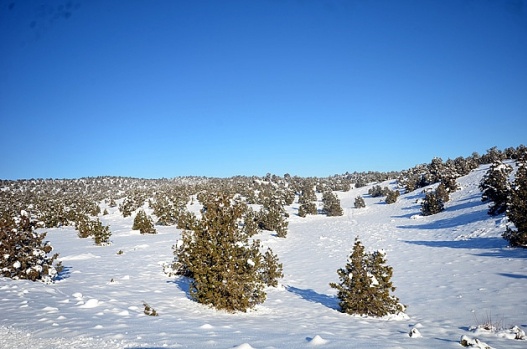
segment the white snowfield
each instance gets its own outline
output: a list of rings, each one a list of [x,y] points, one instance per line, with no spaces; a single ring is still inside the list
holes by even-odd
[[[507,329],[515,325],[524,332],[527,328],[527,249],[509,248],[501,235],[505,228],[504,216],[492,217],[487,215],[487,205],[482,202],[478,185],[488,166],[484,166],[457,180],[462,189],[452,194],[444,212],[426,217],[420,216],[421,190],[401,195],[396,204],[389,204],[365,194],[366,209],[353,209],[354,198],[366,193],[371,186],[337,193],[345,213],[342,217],[310,216],[301,219],[297,214],[298,203],[289,206],[289,232],[284,240],[267,231],[258,234],[263,246],[272,248],[284,265],[284,275],[279,287],[267,289],[267,300],[250,312],[232,314],[218,311],[192,301],[188,295],[189,281],[184,278],[169,278],[163,272],[163,264],[172,261],[172,248],[182,232],[174,227],[156,226],[158,235],[143,235],[131,230],[134,216],[123,218],[116,208],[108,208],[109,215],[99,217],[112,231],[111,246],[95,246],[92,239],[79,239],[73,227],[43,230],[66,267],[61,279],[52,284],[0,278],[0,348],[241,348],[245,349],[296,348],[460,348],[460,340],[464,335],[469,343],[484,343],[493,348],[527,348],[527,340],[515,340]],[[394,270],[392,281],[397,288],[394,293],[407,307],[406,316],[394,316],[381,319],[352,316],[339,312],[336,291],[328,285],[338,281],[337,269],[345,265],[357,235],[368,251],[382,249],[386,250],[388,263]],[[489,331],[469,329],[488,321],[499,328]],[[145,316],[143,302],[148,303],[159,315]],[[394,188],[395,181],[378,184]]]

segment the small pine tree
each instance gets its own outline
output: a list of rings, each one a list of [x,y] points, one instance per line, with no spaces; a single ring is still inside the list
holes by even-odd
[[[193,225],[192,230],[183,231],[182,240],[175,248],[177,267],[193,278],[190,289],[190,295],[197,302],[232,312],[239,311],[245,311],[264,301],[266,297],[264,287],[275,283],[275,278],[281,276],[281,266],[278,262],[276,256],[269,250],[264,258],[260,251],[260,241],[256,239],[249,240],[249,236],[240,221],[247,210],[240,202],[232,202],[226,194],[219,194],[217,198],[209,198],[205,204],[206,208],[202,213],[202,218]]]
[[[488,214],[494,216],[502,213],[506,211],[508,198],[511,191],[508,177],[512,171],[512,167],[511,166],[500,161],[495,161],[484,176],[479,186],[479,187],[482,192],[482,201],[485,202],[490,201],[491,203],[489,207]]]
[[[502,236],[509,242],[511,246],[527,247],[527,162],[525,161],[519,163],[514,182],[510,192],[510,198],[506,214],[508,218],[514,225],[507,225],[506,231]]]
[[[305,217],[309,214],[312,215],[316,215],[317,213],[317,207],[315,203],[313,202],[305,202],[300,205],[298,211],[298,215],[301,217]]]
[[[400,194],[399,190],[397,190],[391,191],[393,190],[388,190],[387,195],[385,201],[388,205],[389,204],[395,203],[400,195]]]
[[[365,201],[364,200],[361,196],[357,196],[355,199],[354,203],[354,207],[357,208],[362,208],[366,207]]]
[[[426,194],[421,204],[421,213],[423,216],[427,216],[431,215],[436,214],[444,210],[444,203],[442,198],[438,195],[436,191],[433,191]]]
[[[323,210],[326,214],[328,216],[342,216],[343,214],[343,210],[341,206],[340,201],[337,196],[337,195],[330,191],[327,191],[323,193],[322,203],[323,201]]]
[[[139,230],[141,234],[156,234],[156,230],[154,226],[152,218],[146,214],[147,213],[143,210],[139,210],[134,219],[132,230]]]
[[[285,238],[287,234],[288,224],[286,219],[288,215],[285,211],[281,199],[277,198],[270,198],[265,201],[263,206],[258,216],[258,224],[260,229],[271,231],[275,231],[278,237]]]
[[[395,289],[390,280],[392,275],[392,268],[386,265],[385,253],[378,251],[370,254],[366,253],[364,247],[357,237],[352,252],[345,267],[337,270],[340,279],[340,283],[330,283],[331,287],[337,289],[340,308],[343,313],[380,317],[404,311],[404,307],[399,302],[397,297],[390,295]]]

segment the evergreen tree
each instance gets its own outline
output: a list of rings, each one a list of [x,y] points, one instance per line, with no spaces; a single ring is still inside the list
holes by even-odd
[[[512,166],[505,164],[500,160],[499,160],[492,163],[492,165],[484,176],[479,186],[479,187],[482,192],[482,202],[490,202],[488,213],[490,215],[497,215],[506,211],[508,198],[511,190],[509,182],[509,176],[512,171]]]
[[[265,200],[262,208],[260,211],[258,219],[259,228],[264,230],[275,231],[278,237],[282,237],[285,238],[287,234],[288,224],[286,219],[288,216],[283,206],[282,200],[276,197],[272,197]]]
[[[510,198],[506,214],[510,222],[514,223],[514,226],[508,225],[503,236],[509,242],[511,246],[516,246],[527,247],[527,160],[519,163],[512,189],[510,191]]]
[[[139,230],[141,234],[156,234],[156,230],[154,226],[153,221],[151,217],[147,215],[145,211],[141,209],[142,210],[139,210],[134,219],[132,230]]]
[[[365,201],[364,200],[361,196],[357,196],[355,199],[354,203],[354,207],[357,208],[362,208],[366,207]]]
[[[316,215],[318,212],[317,208],[316,203],[312,202],[305,202],[300,205],[298,211],[298,215],[301,217],[307,217],[305,216],[309,214],[312,215]]]
[[[328,216],[341,216],[343,215],[343,211],[341,206],[340,201],[337,196],[333,192],[329,191],[325,191],[323,194],[322,203],[323,201],[323,210],[326,214]]]
[[[340,301],[339,303],[342,313],[364,315],[379,317],[404,311],[404,307],[399,302],[397,297],[390,295],[395,289],[390,280],[393,272],[391,267],[386,265],[386,260],[385,255],[381,250],[370,254],[366,253],[364,247],[357,237],[352,252],[345,267],[337,270],[340,279],[340,283],[330,283],[330,286],[338,291],[337,296]]]
[[[281,266],[270,250],[264,259],[260,251],[260,241],[255,239],[249,242],[249,237],[240,221],[246,211],[242,203],[234,202],[225,194],[220,194],[217,198],[206,201],[206,209],[202,213],[202,218],[196,222],[192,229],[183,232],[182,241],[176,250],[178,263],[186,269],[193,278],[190,289],[190,296],[199,303],[207,304],[219,309],[230,311],[245,311],[264,301],[266,296],[264,286],[274,284],[277,277],[281,276]]]
[[[59,254],[49,255],[53,250],[53,248],[48,241],[44,241],[46,233],[40,234],[36,233],[34,229],[36,223],[30,221],[29,215],[26,211],[22,211],[18,223],[11,217],[6,215],[0,218],[0,275],[14,279],[25,279],[33,281],[41,281],[47,283],[52,283],[62,269],[60,263],[55,266],[53,265]]]
[[[388,204],[390,204],[395,203],[400,195],[400,192],[397,190],[391,191],[393,190],[389,190],[387,194],[385,202]]]
[[[421,204],[421,215],[426,216],[436,214],[444,210],[444,202],[442,198],[438,195],[437,191],[427,192]]]

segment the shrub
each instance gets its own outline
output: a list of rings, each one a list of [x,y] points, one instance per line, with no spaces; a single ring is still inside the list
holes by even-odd
[[[277,257],[269,250],[263,257],[260,251],[260,241],[255,239],[249,241],[249,237],[239,222],[246,210],[242,203],[236,202],[232,203],[230,198],[226,194],[221,194],[216,198],[208,200],[201,219],[197,221],[192,230],[187,230],[183,232],[181,241],[175,246],[175,260],[180,271],[192,277],[190,289],[190,296],[197,302],[232,312],[239,311],[245,311],[264,301],[266,297],[264,286],[276,284],[276,278],[282,275],[281,271],[282,267],[278,262]]]
[[[511,191],[508,177],[512,171],[512,167],[511,166],[500,161],[496,161],[491,166],[484,176],[479,186],[482,193],[482,202],[490,202],[488,213],[490,215],[497,215],[506,211],[508,198]]]
[[[366,207],[365,201],[364,200],[361,196],[357,196],[355,199],[354,203],[354,207],[357,208],[362,208]]]
[[[286,219],[288,215],[279,199],[275,198],[270,198],[265,201],[262,209],[261,209],[257,219],[258,219],[258,224],[260,229],[271,231],[275,231],[278,237],[286,238],[287,233],[288,223]]]
[[[382,251],[378,251],[371,253],[365,253],[364,247],[357,237],[352,252],[345,267],[337,270],[340,280],[340,284],[330,283],[330,286],[338,290],[337,296],[340,301],[339,304],[342,312],[349,314],[365,315],[379,317],[404,311],[404,306],[400,303],[397,297],[390,295],[395,289],[390,280],[393,272],[391,267],[386,265],[385,253]]]
[[[110,242],[111,233],[108,226],[103,226],[101,221],[97,218],[96,220],[92,220],[88,217],[84,215],[79,217],[78,221],[76,223],[75,227],[78,232],[78,236],[81,238],[85,238],[92,237],[96,245],[108,245]]]
[[[34,231],[35,222],[31,222],[26,212],[22,211],[18,224],[11,218],[5,217],[0,220],[0,272],[2,276],[14,279],[27,279],[33,281],[41,281],[47,283],[53,282],[62,268],[60,263],[55,266],[52,265],[58,257],[58,254],[47,256],[54,250],[48,241],[44,241],[47,233],[39,234]]]
[[[444,210],[444,204],[443,200],[436,191],[427,192],[421,204],[421,213],[423,216],[427,216],[431,215],[436,214]]]
[[[506,214],[510,222],[515,226],[507,225],[506,231],[502,236],[509,242],[511,246],[516,246],[527,247],[527,162],[519,162],[514,182],[510,194],[510,198]]]
[[[400,195],[400,193],[398,190],[392,191],[393,190],[388,190],[387,195],[385,201],[388,205],[389,204],[395,203]]]
[[[326,214],[328,216],[341,216],[343,215],[343,211],[341,206],[340,201],[337,196],[333,192],[329,191],[327,191],[323,193],[322,203],[323,201],[323,210]]]
[[[152,218],[146,214],[144,210],[139,210],[134,219],[132,230],[139,230],[141,234],[156,234],[156,230],[154,226]]]
[[[309,214],[312,215],[316,215],[318,212],[317,207],[315,202],[305,202],[300,205],[298,211],[298,215],[301,217],[305,217]]]

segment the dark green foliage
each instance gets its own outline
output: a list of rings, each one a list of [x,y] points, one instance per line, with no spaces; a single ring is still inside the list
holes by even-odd
[[[11,217],[5,216],[0,219],[0,275],[14,279],[25,279],[33,281],[42,281],[51,284],[63,267],[59,264],[53,267],[53,264],[58,257],[58,253],[48,257],[53,249],[49,242],[45,241],[46,233],[40,234],[34,232],[35,222],[31,222],[27,213],[23,211],[17,224]]]
[[[182,241],[176,246],[174,251],[177,262],[183,271],[193,278],[190,289],[190,296],[198,302],[231,312],[240,311],[245,311],[264,301],[266,296],[263,288],[267,285],[272,285],[276,283],[276,278],[281,276],[281,266],[278,262],[276,256],[269,250],[265,257],[260,253],[260,240],[249,240],[249,236],[240,222],[246,210],[245,205],[238,202],[232,202],[229,196],[220,193],[216,198],[209,197],[204,204],[206,208],[202,213],[202,218],[196,222],[192,229],[183,232]]]
[[[362,208],[366,207],[365,201],[364,200],[361,196],[357,196],[355,199],[354,203],[354,207],[357,208]]]
[[[111,233],[108,226],[103,226],[101,221],[97,218],[96,220],[92,220],[86,216],[80,216],[76,223],[75,227],[78,232],[78,236],[81,238],[85,238],[92,237],[95,244],[101,246],[110,244]]]
[[[301,217],[306,217],[306,215],[316,215],[318,212],[317,207],[315,202],[305,202],[307,203],[302,203],[299,207],[298,211],[298,215]]]
[[[389,204],[395,203],[400,195],[400,194],[399,190],[393,190],[395,191],[389,190],[388,190],[385,201],[388,205]]]
[[[341,216],[343,215],[343,211],[341,206],[340,201],[337,196],[337,195],[330,191],[327,191],[323,193],[322,201],[323,203],[323,210],[326,214],[328,216]]]
[[[383,188],[379,185],[374,185],[373,187],[368,190],[368,194],[369,194],[373,197],[377,197],[386,196],[389,191],[390,190],[386,187]]]
[[[518,163],[518,167],[513,185],[510,191],[510,199],[506,214],[510,222],[514,223],[514,226],[508,225],[503,236],[509,242],[511,246],[516,246],[527,247],[527,164],[526,160]]]
[[[444,203],[449,201],[450,199],[449,191],[443,183],[444,182],[441,182],[436,189],[436,194],[440,200]]]
[[[430,192],[426,193],[425,197],[422,201],[421,206],[421,213],[423,216],[427,216],[431,215],[436,214],[444,210],[444,202],[442,198],[438,194],[435,190]]]
[[[390,280],[392,276],[393,271],[391,267],[386,265],[386,260],[384,252],[378,251],[371,253],[366,253],[364,247],[356,237],[354,246],[345,268],[340,268],[337,272],[341,283],[330,283],[330,286],[338,290],[337,296],[340,301],[339,304],[342,312],[349,314],[365,315],[379,317],[404,311],[404,307],[399,302],[397,297],[390,295],[395,289]]]
[[[283,204],[279,198],[273,197],[265,200],[264,204],[258,216],[258,224],[260,229],[271,231],[275,231],[278,237],[282,237],[285,238],[287,234],[288,224],[286,219],[288,215],[285,211]]]
[[[132,230],[139,230],[141,234],[156,234],[156,230],[154,226],[152,218],[146,214],[147,213],[143,210],[139,210],[134,219]]]
[[[506,212],[508,199],[511,192],[509,180],[509,176],[512,172],[512,167],[499,160],[494,162],[484,176],[479,186],[479,187],[482,192],[482,202],[490,202],[488,213],[490,215],[496,215]]]

